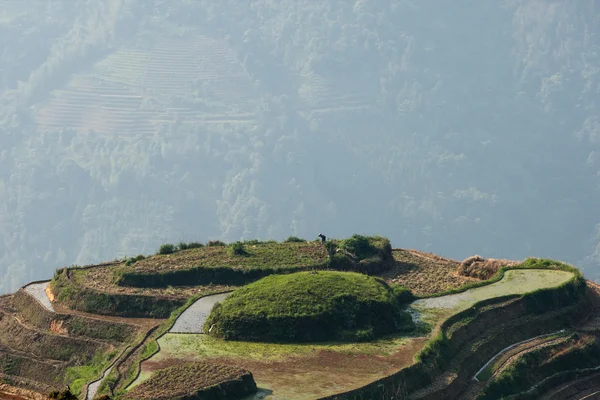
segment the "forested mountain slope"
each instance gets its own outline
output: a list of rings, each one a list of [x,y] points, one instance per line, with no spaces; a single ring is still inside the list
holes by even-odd
[[[560,258],[583,266],[588,277],[597,278],[600,259],[600,195],[598,191],[600,126],[596,103],[600,100],[600,8],[594,0],[417,1],[199,0],[37,0],[33,2],[3,0],[0,9],[0,292],[7,292],[30,280],[49,276],[56,267],[154,251],[161,242],[193,239],[206,240],[219,231],[221,239],[311,237],[322,231],[330,237],[353,231],[382,234],[403,247],[416,247],[460,259],[475,253],[518,259],[531,255]]]

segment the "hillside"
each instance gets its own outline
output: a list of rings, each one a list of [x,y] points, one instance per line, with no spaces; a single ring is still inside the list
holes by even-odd
[[[166,240],[213,239],[232,241],[254,238],[282,240],[290,234],[312,238],[320,231],[331,237],[351,231],[378,232],[404,246],[459,259],[475,254],[520,260],[534,253],[580,265],[593,280],[598,272],[598,122],[595,110],[599,97],[598,41],[600,10],[594,1],[532,0],[432,2],[397,1],[147,0],[37,0],[34,7],[27,1],[3,0],[0,17],[0,294],[14,291],[26,283],[50,275],[57,266],[82,265],[151,252]]]
[[[82,267],[60,268],[51,281],[33,282],[13,294],[0,297],[0,395],[21,400],[38,399],[67,385],[82,399],[188,398],[192,396],[216,396],[220,398],[360,399],[373,398],[390,399],[398,394],[411,399],[492,399],[512,395],[560,399],[581,398],[598,389],[595,372],[597,367],[600,299],[597,285],[585,280],[576,268],[554,260],[531,258],[522,261],[486,260],[476,255],[461,262],[417,250],[392,248],[387,238],[355,235],[349,238],[309,242],[294,237],[285,242],[266,241],[190,243],[161,246],[155,254]],[[97,283],[93,276],[113,276],[110,286]],[[206,281],[208,275],[221,284]]]

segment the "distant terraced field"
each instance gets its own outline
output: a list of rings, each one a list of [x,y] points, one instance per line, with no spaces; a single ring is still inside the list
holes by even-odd
[[[255,116],[256,90],[233,52],[222,40],[199,35],[189,35],[180,37],[162,38],[145,49],[131,44],[123,46],[85,71],[76,74],[64,88],[54,91],[50,100],[37,108],[37,121],[39,129],[70,128],[82,133],[94,132],[124,135],[150,135],[158,131],[162,125],[174,123],[253,123]]]
[[[361,109],[367,107],[367,99],[365,95],[356,90],[346,87],[344,89],[335,87],[332,83],[324,77],[314,73],[302,75],[301,79],[302,83],[298,90],[299,95],[303,105],[301,112],[303,114],[321,114],[336,111],[344,111]]]

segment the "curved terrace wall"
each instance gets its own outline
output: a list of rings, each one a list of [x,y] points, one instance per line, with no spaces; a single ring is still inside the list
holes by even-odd
[[[14,294],[12,301],[15,308],[30,322],[40,329],[47,330],[62,331],[70,335],[120,342],[124,342],[130,339],[135,332],[136,328],[131,325],[73,315],[54,313],[48,310],[28,294],[22,289],[21,289]]]
[[[171,312],[184,304],[186,300],[179,298],[174,298],[102,292],[94,289],[77,285],[71,278],[67,268],[57,273],[52,281],[50,286],[56,300],[75,310],[102,315],[108,315],[124,317],[135,317],[168,318]]]
[[[389,399],[415,392],[425,387],[446,370],[453,357],[473,338],[489,329],[490,324],[508,322],[516,317],[535,316],[577,303],[581,300],[585,290],[585,282],[580,271],[565,264],[553,263],[557,269],[573,273],[573,277],[563,284],[554,288],[541,289],[521,295],[513,295],[481,301],[470,308],[456,314],[444,321],[423,349],[416,357],[415,364],[391,375],[354,390],[323,398],[320,400],[364,400],[374,398]],[[547,260],[529,260],[522,264],[500,269],[494,277],[483,284],[489,284],[500,280],[504,276],[504,272],[511,269],[551,269]],[[544,329],[555,329],[562,324],[571,322],[581,316],[575,310],[585,314],[585,307],[574,307],[565,311],[561,319],[552,323],[553,318],[548,319],[553,326],[543,326]],[[494,355],[495,348],[481,348],[479,353],[474,353],[469,360],[475,364],[475,359]],[[444,388],[450,396],[458,393],[462,390],[461,379],[455,379],[452,386]],[[542,326],[533,324],[532,332],[526,332],[526,336],[534,334]],[[439,399],[443,392],[432,393],[433,398]],[[498,343],[497,347],[501,348],[505,343]],[[468,375],[471,371],[462,372]]]

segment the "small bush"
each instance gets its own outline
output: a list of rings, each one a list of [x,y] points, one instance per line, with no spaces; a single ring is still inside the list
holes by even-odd
[[[199,242],[187,242],[189,243],[184,242],[180,242],[177,247],[178,251],[185,250],[199,248],[205,247],[204,246],[204,244]]]
[[[49,393],[48,397],[51,399],[62,400],[79,400],[76,396],[71,393],[69,389],[67,389],[61,392],[57,391],[53,391]]]
[[[295,236],[290,236],[283,242],[288,243],[299,243],[306,242],[306,240]]]
[[[126,266],[130,266],[134,264],[138,261],[144,260],[145,258],[146,257],[140,254],[139,256],[129,258],[125,263]]]
[[[207,243],[207,246],[211,247],[218,246],[226,246],[226,243],[222,242],[224,241],[216,240],[212,240]]]
[[[172,254],[176,251],[176,249],[175,245],[171,244],[164,244],[160,246],[158,253],[159,254],[163,255]]]
[[[236,242],[229,245],[228,251],[231,255],[238,256],[243,256],[248,254],[243,243],[239,242]]]
[[[402,305],[403,304],[407,304],[411,302],[415,299],[415,297],[411,291],[403,286],[399,285],[392,285],[391,287],[397,302]]]
[[[247,240],[243,242],[246,245],[251,245],[249,246],[263,244],[264,242],[257,239],[253,239],[251,240]]]

